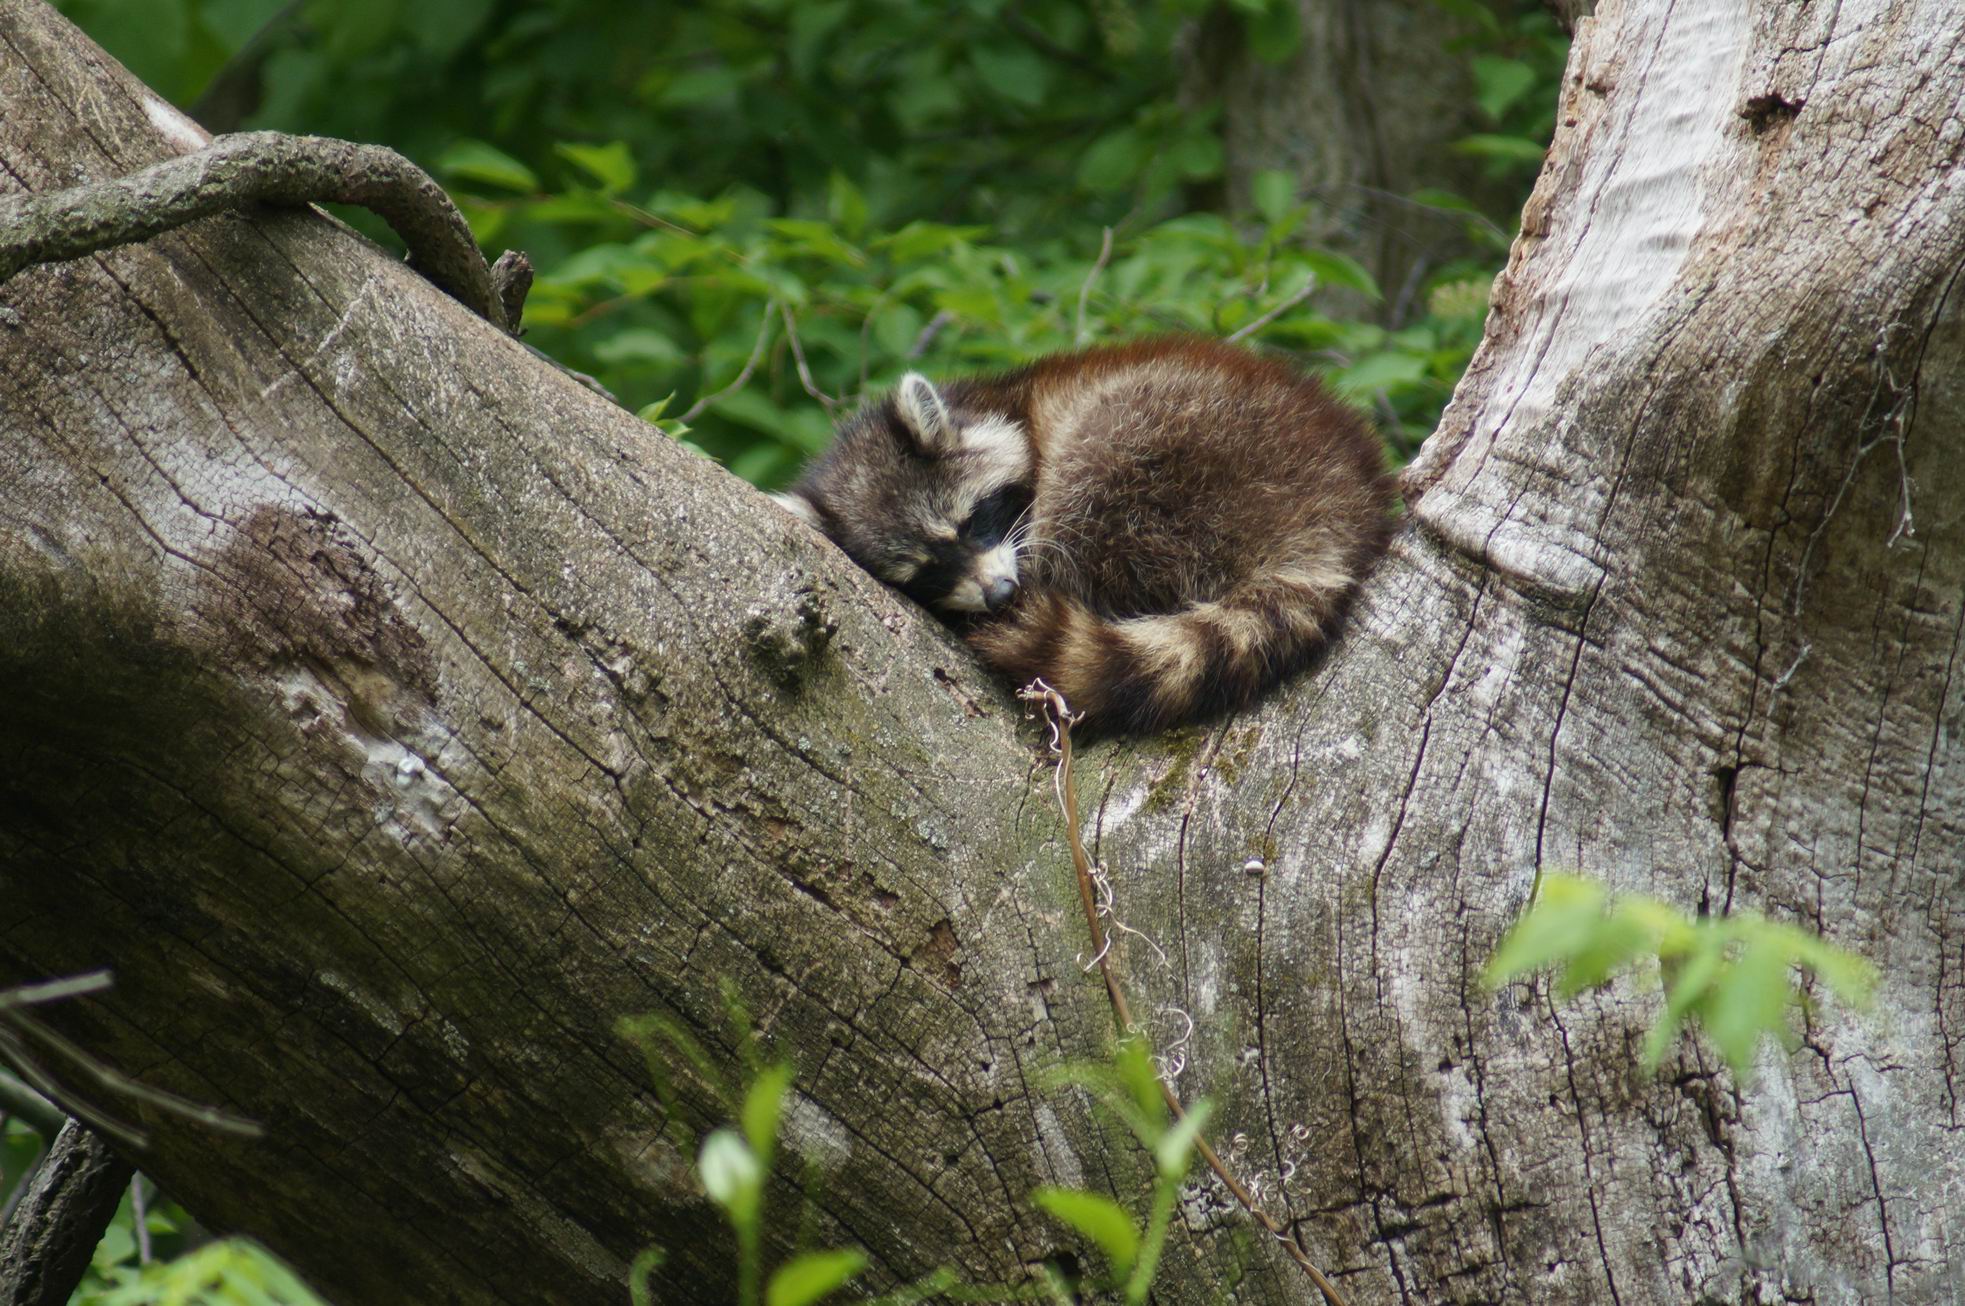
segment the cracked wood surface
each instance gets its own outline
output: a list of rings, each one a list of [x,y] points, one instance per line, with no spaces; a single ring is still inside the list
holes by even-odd
[[[0,300],[0,982],[113,966],[117,989],[60,1013],[62,1027],[133,1075],[262,1121],[256,1144],[157,1118],[146,1168],[208,1220],[260,1234],[344,1302],[614,1300],[634,1251],[661,1242],[678,1295],[729,1275],[732,1256],[618,1016],[664,1012],[733,1056],[717,986],[728,980],[799,1074],[781,1212],[809,1197],[819,1240],[861,1244],[888,1278],[946,1263],[996,1279],[1065,1245],[1026,1201],[1041,1181],[1145,1192],[1142,1161],[1072,1096],[1036,1088],[1039,1067],[1105,1047],[1110,1019],[1084,954],[1069,860],[1033,732],[945,632],[741,485],[565,379],[353,236],[314,215],[270,212],[210,218],[148,244],[20,274]],[[1084,817],[1128,925],[1119,960],[1135,1006],[1165,1045],[1188,1028],[1181,1093],[1215,1097],[1220,1145],[1355,1301],[1950,1300],[1965,1273],[1965,1143],[1958,1100],[1965,1035],[1961,622],[1965,615],[1965,314],[1953,289],[1965,252],[1965,15],[1948,3],[1635,3],[1582,23],[1554,144],[1469,377],[1408,481],[1412,516],[1324,666],[1248,717],[1080,755]],[[1695,1039],[1651,1077],[1634,1066],[1657,996],[1636,980],[1553,1010],[1541,984],[1485,993],[1477,972],[1544,864],[1697,907],[1759,907],[1870,955],[1886,976],[1873,1014],[1821,1009],[1743,1094]],[[177,150],[154,99],[35,0],[0,0],[0,190],[42,190],[133,170]],[[1212,1190],[1194,1189],[1162,1277],[1167,1302],[1309,1300],[1310,1286]],[[693,1130],[717,1122],[703,1087],[681,1076],[675,1118]]]

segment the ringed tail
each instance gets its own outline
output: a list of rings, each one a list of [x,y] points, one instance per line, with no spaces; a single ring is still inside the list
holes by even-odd
[[[1063,694],[1072,709],[1101,729],[1153,731],[1213,710],[1244,708],[1300,666],[1330,638],[1356,575],[1348,567],[1322,559],[1312,564],[1279,569],[1251,578],[1217,600],[1193,603],[1175,613],[1119,618],[1104,616],[1078,600],[1054,591],[1030,594],[1004,619],[979,628],[968,637],[983,659],[1021,685],[1040,676]]]

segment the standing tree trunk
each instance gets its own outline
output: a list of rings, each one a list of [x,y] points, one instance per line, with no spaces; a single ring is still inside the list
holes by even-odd
[[[0,297],[0,982],[113,966],[113,993],[63,1012],[62,1029],[131,1075],[261,1120],[256,1143],[156,1117],[145,1169],[210,1223],[257,1233],[342,1301],[615,1301],[636,1250],[659,1242],[676,1301],[729,1281],[732,1252],[692,1177],[690,1137],[726,1113],[688,1066],[661,1097],[616,1019],[663,1014],[735,1067],[724,984],[799,1073],[772,1238],[782,1255],[810,1202],[811,1238],[865,1247],[886,1280],[945,1263],[996,1280],[1071,1245],[1027,1200],[1046,1181],[1143,1195],[1147,1164],[1116,1130],[1038,1072],[1109,1046],[1111,1015],[1086,959],[1068,854],[1033,730],[940,627],[741,484],[565,379],[330,221],[290,211],[212,218],[146,245],[20,274]],[[1411,517],[1325,664],[1249,716],[1080,757],[1086,831],[1130,927],[1116,962],[1163,1047],[1188,1028],[1179,1092],[1213,1097],[1222,1147],[1354,1301],[1936,1300],[1965,1262],[1960,1086],[1965,1020],[1965,672],[1965,315],[1951,293],[1965,256],[1965,13],[1949,0],[1628,2],[1581,23],[1554,145],[1473,367],[1407,482]],[[1658,996],[1634,981],[1562,1007],[1538,984],[1485,992],[1478,971],[1545,866],[1716,911],[1754,906],[1870,955],[1886,976],[1872,1015],[1821,1009],[1744,1091],[1688,1036],[1654,1076],[1635,1065]],[[196,144],[172,114],[36,0],[0,0],[0,185],[41,191],[127,171]],[[1212,1186],[1186,1200],[1155,1300],[1304,1301],[1307,1282]]]
[[[1294,49],[1281,59],[1251,43],[1247,17],[1231,4],[1219,3],[1195,26],[1182,75],[1188,100],[1221,105],[1227,197],[1238,209],[1249,207],[1254,176],[1265,170],[1282,170],[1314,206],[1305,234],[1319,244],[1354,258],[1372,274],[1387,298],[1379,310],[1397,317],[1427,273],[1470,253],[1467,212],[1416,202],[1411,194],[1424,188],[1442,188],[1468,199],[1484,212],[1504,212],[1520,195],[1519,183],[1491,177],[1482,160],[1454,151],[1454,143],[1487,127],[1477,112],[1475,84],[1464,45],[1480,28],[1435,0],[1278,0],[1295,8],[1298,36]]]

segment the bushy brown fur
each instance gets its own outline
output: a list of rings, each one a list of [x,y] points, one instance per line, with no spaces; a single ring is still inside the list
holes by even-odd
[[[1360,419],[1309,379],[1276,361],[1209,339],[1174,337],[1047,357],[1008,374],[930,386],[918,376],[853,418],[783,501],[832,536],[863,566],[930,603],[977,612],[966,636],[984,660],[1019,684],[1041,676],[1100,727],[1151,730],[1223,708],[1244,706],[1296,668],[1327,640],[1352,590],[1384,545],[1390,492],[1378,443]],[[1002,544],[991,524],[1028,499],[1021,526]],[[1014,544],[1014,598],[1000,572]]]

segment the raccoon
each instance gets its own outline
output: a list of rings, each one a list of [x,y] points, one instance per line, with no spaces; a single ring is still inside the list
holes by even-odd
[[[850,418],[779,502],[827,535],[864,569],[953,620],[985,662],[1019,684],[1041,676],[1097,729],[1146,732],[1249,703],[1305,662],[1330,637],[1343,605],[1388,538],[1390,487],[1379,444],[1360,419],[1311,380],[1280,362],[1207,338],[1169,337],[1045,357],[1005,374],[933,383],[916,372]]]

